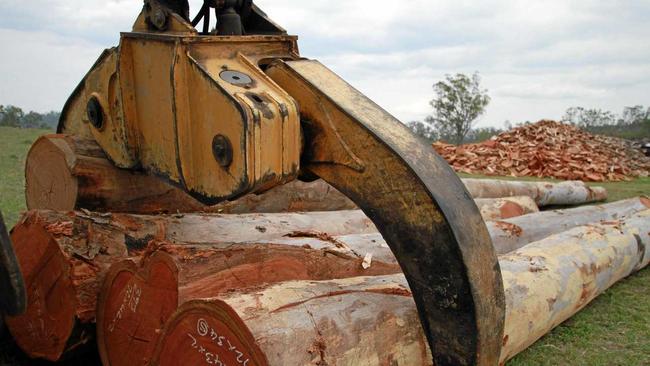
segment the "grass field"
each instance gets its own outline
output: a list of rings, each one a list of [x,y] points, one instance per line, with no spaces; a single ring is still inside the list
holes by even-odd
[[[558,327],[527,350],[508,363],[509,366],[540,365],[615,366],[650,365],[650,269],[647,269],[619,283],[595,300],[582,311],[571,319]],[[13,225],[24,208],[24,195],[23,170],[25,156],[31,143],[37,136],[50,131],[40,130],[24,130],[0,127],[0,208],[5,215],[9,225]],[[606,187],[609,191],[610,200],[618,200],[643,194],[650,195],[650,177],[629,182],[598,184]],[[44,363],[28,362],[13,346],[10,338],[5,334],[0,341],[0,365],[43,365]],[[98,363],[96,355],[88,355],[82,360],[67,361],[65,365],[94,365]]]

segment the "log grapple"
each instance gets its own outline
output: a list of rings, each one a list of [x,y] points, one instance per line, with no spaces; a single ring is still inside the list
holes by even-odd
[[[105,51],[71,95],[63,110],[57,132],[95,139],[116,167],[147,172],[178,186],[206,205],[268,190],[295,179],[306,180],[323,179],[354,201],[375,224],[396,256],[408,280],[436,365],[494,365],[498,362],[502,339],[505,304],[499,265],[485,225],[474,202],[453,170],[426,144],[413,135],[409,129],[318,61],[300,58],[296,37],[289,35],[249,0],[207,0],[192,20],[187,1],[147,0],[131,32],[122,33],[119,46]],[[210,29],[212,12],[216,18],[216,28]],[[202,22],[202,32],[194,28]]]

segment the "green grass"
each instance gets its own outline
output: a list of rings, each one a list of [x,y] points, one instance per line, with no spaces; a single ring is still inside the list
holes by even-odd
[[[647,269],[619,283],[595,300],[582,311],[563,324],[508,363],[509,366],[548,365],[594,366],[603,365],[650,365],[650,269]],[[25,157],[30,145],[37,137],[51,131],[43,130],[24,130],[0,127],[0,208],[5,215],[9,225],[13,225],[24,208],[24,183],[23,170]],[[609,192],[609,200],[613,201],[640,195],[650,195],[650,178],[643,178],[628,182],[594,184],[605,186]],[[0,340],[0,365],[46,365],[27,360],[12,344],[11,339],[5,334]],[[98,365],[95,353],[82,359],[70,360],[66,365]],[[503,179],[537,180],[533,178],[499,178]]]
[[[26,155],[31,145],[37,137],[47,133],[52,133],[52,130],[24,129],[13,128],[7,127],[0,127],[0,208],[4,216],[8,226],[12,226],[17,220],[21,211],[25,210],[24,189],[24,168]]]

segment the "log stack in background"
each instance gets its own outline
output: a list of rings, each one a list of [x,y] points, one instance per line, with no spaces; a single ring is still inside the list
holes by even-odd
[[[104,365],[190,364],[207,363],[262,365],[315,364],[359,365],[388,364],[432,365],[431,357],[408,285],[389,247],[370,220],[351,201],[323,181],[291,183],[259,195],[251,195],[215,206],[204,206],[174,186],[144,174],[115,168],[93,141],[62,135],[41,137],[29,152],[26,171],[28,211],[12,231],[13,243],[26,284],[28,304],[25,314],[7,318],[7,325],[19,346],[31,357],[57,361],[73,355],[74,351],[97,342]],[[607,200],[607,191],[579,181],[552,183],[464,179],[465,186],[483,215],[501,264],[508,303],[502,363],[516,354],[564,320],[618,280],[646,265],[650,200],[644,197],[594,206],[539,212],[539,207],[582,204]],[[540,316],[533,328],[527,323]]]

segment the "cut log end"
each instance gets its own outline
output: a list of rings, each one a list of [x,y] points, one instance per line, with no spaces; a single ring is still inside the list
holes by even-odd
[[[67,159],[74,159],[74,153],[61,139],[41,137],[32,145],[27,158],[25,170],[27,207],[31,209],[38,208],[47,208],[59,211],[69,211],[75,208],[78,195],[78,184],[77,179],[73,174]]]
[[[521,216],[525,214],[525,212],[521,205],[519,205],[513,202],[508,201],[503,204],[500,208],[501,217],[504,219]]]
[[[649,198],[645,196],[642,196],[639,198],[642,204],[649,208],[650,208],[650,198]]]
[[[244,244],[230,246],[226,249],[190,248],[181,245],[161,244],[162,250],[157,251],[144,261],[139,269],[130,259],[113,265],[105,278],[97,309],[97,329],[99,350],[104,365],[118,365],[149,364],[162,327],[177,308],[179,300],[183,302],[200,298],[209,298],[243,289],[257,288],[267,284],[298,279],[317,279],[322,280],[363,275],[374,275],[399,272],[399,265],[377,262],[365,271],[361,265],[361,259],[330,254],[297,246]],[[178,284],[190,281],[184,287]]]
[[[58,360],[65,351],[74,326],[76,313],[76,299],[74,287],[69,275],[71,270],[70,264],[49,232],[37,223],[27,222],[14,228],[11,236],[24,278],[27,297],[27,307],[25,313],[20,315],[6,318],[6,323],[17,344],[32,358],[41,358],[54,361]]]
[[[108,272],[98,301],[97,314],[97,339],[99,352],[104,365],[140,365],[149,364],[151,355],[155,347],[156,335],[161,328],[163,323],[176,308],[178,303],[177,268],[170,256],[159,252],[146,259],[144,266],[138,268],[130,259],[114,264]]]
[[[259,347],[250,331],[236,312],[225,303],[217,300],[211,301],[199,301],[185,302],[168,322],[164,329],[153,359],[155,365],[178,365],[182,364],[193,365],[203,364],[228,365],[266,366],[268,363],[265,356]]]

